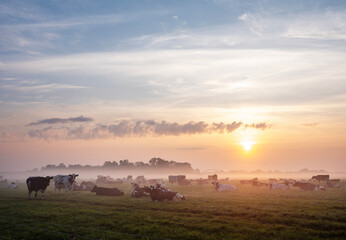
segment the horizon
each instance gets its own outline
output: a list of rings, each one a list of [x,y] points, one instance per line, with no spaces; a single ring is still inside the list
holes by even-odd
[[[0,171],[25,171],[51,164],[66,164],[99,165],[106,161],[125,159],[135,162],[159,156],[163,159],[190,163],[202,172],[208,169],[253,171],[260,169],[288,172],[303,169],[324,169],[329,172],[346,172],[346,29],[346,1],[292,1],[290,5],[283,1],[183,1],[163,2],[158,0],[115,2],[75,1],[36,1],[26,2],[5,0],[0,3],[0,126]]]

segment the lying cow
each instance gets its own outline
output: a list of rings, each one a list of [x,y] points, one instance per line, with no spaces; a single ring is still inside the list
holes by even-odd
[[[289,189],[289,185],[283,183],[279,183],[271,182],[272,183],[268,183],[268,188],[271,190],[281,189],[282,190]]]
[[[217,191],[222,192],[232,191],[236,191],[237,189],[237,187],[233,185],[229,184],[221,184],[218,182],[212,182],[212,183]]]
[[[42,199],[44,199],[44,194],[46,189],[50,183],[50,180],[54,178],[52,177],[49,176],[45,177],[29,177],[26,181],[29,193],[29,199],[31,199],[31,194],[34,190],[35,192],[35,198],[37,197],[37,193],[39,190],[42,194]]]
[[[186,198],[182,195],[178,193],[164,187],[159,184],[157,184],[157,185],[149,187],[145,187],[146,191],[148,191],[150,195],[152,201],[175,200],[174,201],[186,200],[184,199]]]
[[[12,182],[6,187],[9,189],[16,189],[17,187],[17,185],[13,182]]]
[[[111,188],[97,187],[97,185],[95,185],[93,189],[91,191],[92,193],[96,193],[97,196],[119,196],[124,195],[124,192],[120,190],[117,188]]]
[[[92,182],[87,182],[83,181],[80,185],[81,186],[83,191],[91,191],[95,186],[96,185]]]
[[[322,188],[321,187],[311,183],[297,182],[292,185],[295,187],[299,187],[301,190],[306,191],[316,191],[324,189]]]
[[[72,174],[68,175],[58,175],[54,177],[55,186],[55,190],[53,191],[56,191],[56,189],[59,189],[60,192],[61,188],[64,188],[66,192],[71,191],[73,188],[73,184],[75,180],[78,175],[79,174]]]
[[[137,198],[149,196],[150,191],[148,187],[142,187],[142,188],[136,183],[132,183],[132,187],[133,187],[131,194],[132,197]]]

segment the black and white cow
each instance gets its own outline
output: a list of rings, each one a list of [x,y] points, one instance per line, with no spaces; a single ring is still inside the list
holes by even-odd
[[[154,185],[156,186],[145,187],[146,191],[148,191],[150,194],[151,200],[154,201],[172,200],[176,201],[185,200],[185,197],[182,195],[167,188],[166,188],[159,184]]]
[[[142,188],[136,183],[132,183],[132,187],[133,187],[131,194],[132,197],[137,198],[149,196],[149,188],[145,187],[142,187]]]
[[[42,194],[42,200],[44,197],[44,193],[49,184],[51,179],[53,179],[53,177],[48,176],[46,177],[29,177],[26,181],[29,193],[29,199],[31,199],[31,194],[34,190],[35,192],[35,198],[37,197],[37,193],[39,190]]]
[[[124,192],[120,190],[117,188],[111,188],[97,187],[97,185],[95,185],[93,189],[91,191],[92,193],[96,193],[97,196],[119,196],[124,195]]]
[[[217,191],[222,192],[232,191],[236,191],[237,189],[237,187],[233,185],[229,184],[221,184],[218,182],[212,182],[212,183]]]
[[[73,188],[73,184],[77,176],[80,176],[77,174],[71,174],[69,175],[58,175],[54,177],[55,188],[55,192],[57,188],[58,189],[64,188],[66,192],[71,191]]]

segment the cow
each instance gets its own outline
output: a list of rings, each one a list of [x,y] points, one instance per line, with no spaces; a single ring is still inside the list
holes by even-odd
[[[322,181],[328,181],[329,179],[329,175],[318,175],[314,176],[310,179],[314,180],[318,180],[319,182]]]
[[[308,183],[301,182],[297,182],[293,184],[294,187],[298,187],[302,190],[305,191],[315,191],[320,190],[320,186],[314,185],[316,184]]]
[[[327,183],[327,187],[334,188],[340,188],[340,184],[339,184],[335,181],[328,181]]]
[[[222,192],[232,191],[236,191],[237,189],[237,187],[233,185],[229,184],[221,184],[218,182],[212,182],[212,183],[217,191]]]
[[[42,194],[42,199],[44,199],[44,194],[46,189],[49,185],[50,184],[50,180],[54,178],[53,177],[47,176],[45,177],[29,177],[26,181],[29,193],[29,198],[31,201],[31,194],[34,190],[35,192],[35,198],[37,197],[37,193],[39,190]]]
[[[240,180],[240,184],[244,185],[251,184],[252,184],[252,180]]]
[[[268,187],[270,190],[283,189],[281,190],[289,189],[289,185],[287,184],[282,183],[278,183],[270,182],[272,183],[268,183]]]
[[[217,174],[213,174],[215,175],[208,175],[208,180],[210,181],[214,181],[215,183],[218,179],[218,178]]]
[[[95,185],[93,189],[91,191],[92,193],[96,193],[97,196],[121,196],[125,193],[117,188],[111,188],[97,187],[97,185]]]
[[[77,174],[73,174],[75,173],[68,175],[58,175],[54,177],[55,186],[55,190],[53,191],[56,191],[56,189],[59,189],[59,192],[61,188],[64,188],[65,190],[65,192],[71,191],[73,186],[73,184],[77,176],[80,176]]]
[[[144,187],[142,188],[136,183],[132,183],[132,187],[133,187],[131,194],[132,197],[137,198],[149,196],[150,190],[149,192],[148,187]]]
[[[252,186],[258,187],[267,186],[269,185],[267,183],[263,183],[258,181],[258,178],[253,178],[255,179],[250,180]]]
[[[172,200],[177,201],[185,200],[185,197],[182,195],[176,192],[169,189],[163,187],[159,184],[156,184],[158,185],[147,187],[144,188],[150,193],[151,200],[154,201]]]
[[[6,187],[9,189],[16,189],[17,187],[17,185],[13,182],[12,182]]]
[[[83,181],[80,185],[81,185],[83,191],[91,191],[95,186],[96,185],[92,182],[87,182]]]

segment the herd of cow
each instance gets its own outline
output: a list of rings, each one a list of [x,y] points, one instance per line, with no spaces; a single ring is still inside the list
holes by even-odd
[[[31,199],[31,193],[35,191],[35,197],[36,199],[38,191],[42,193],[42,198],[44,198],[45,189],[49,186],[51,180],[54,179],[55,190],[54,191],[63,189],[67,192],[74,190],[86,191],[90,191],[98,196],[121,196],[125,193],[117,188],[99,187],[91,182],[83,182],[80,184],[76,184],[75,180],[78,174],[71,174],[69,175],[57,175],[54,177],[49,176],[45,177],[29,177],[26,181],[29,193],[29,199]],[[335,188],[340,187],[340,179],[329,179],[329,175],[318,175],[312,177],[309,181],[288,179],[268,179],[268,183],[261,182],[256,178],[249,180],[240,180],[241,185],[251,185],[256,187],[260,187],[264,186],[271,190],[282,189],[289,189],[292,187],[297,187],[305,191],[311,191],[326,190],[327,187],[331,187]],[[132,198],[150,197],[152,201],[174,200],[176,201],[185,200],[184,196],[166,187],[163,182],[157,183],[149,187],[148,186],[142,187],[137,183],[132,182],[132,190],[131,194]],[[207,177],[218,192],[236,191],[237,190],[236,186],[229,184],[223,184],[217,181],[217,175],[212,175]],[[173,180],[179,183],[180,179],[186,180],[180,174],[176,180],[171,175],[169,179],[172,184]],[[313,181],[318,181],[318,184],[313,183]],[[321,181],[325,185],[320,185]],[[15,185],[13,182],[9,185]]]
[[[68,175],[58,175],[54,177],[49,176],[45,177],[29,177],[26,181],[29,193],[29,199],[31,199],[31,193],[35,191],[35,198],[37,197],[37,193],[40,192],[42,193],[42,198],[44,198],[45,189],[49,186],[51,179],[55,178],[54,179],[55,189],[54,191],[63,189],[67,192],[71,191],[75,186],[75,180],[78,174],[72,174]],[[137,183],[132,183],[133,188],[132,191],[131,196],[135,198],[143,197],[148,196],[154,201],[173,200],[177,201],[182,200],[186,200],[184,196],[165,187],[164,183],[158,183],[154,186],[146,187],[141,188]],[[93,193],[96,193],[97,196],[120,196],[125,193],[117,188],[110,188],[100,187],[90,182],[82,182],[78,187],[82,190],[89,190]]]

